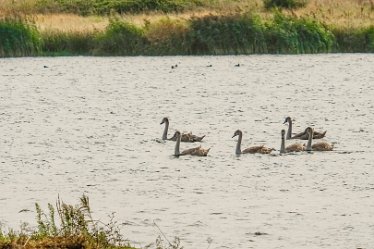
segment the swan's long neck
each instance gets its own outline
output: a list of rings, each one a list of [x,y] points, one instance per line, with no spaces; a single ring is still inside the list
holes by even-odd
[[[285,149],[285,138],[283,133],[282,135],[281,147],[280,152],[281,154],[286,152]]]
[[[165,121],[165,125],[164,130],[162,137],[162,140],[167,140],[167,135],[168,131],[169,123],[168,121]]]
[[[181,136],[179,136],[181,135],[177,136],[175,147],[174,157],[175,156],[179,156],[180,154],[180,148]]]
[[[292,135],[292,121],[293,120],[289,119],[288,124],[288,129],[286,138],[289,139],[291,139]]]
[[[238,155],[241,154],[241,147],[242,137],[242,133],[240,133],[238,139],[236,147],[236,152],[234,152]]]
[[[312,145],[313,131],[312,131],[308,133],[308,141],[306,149],[306,151],[312,151]]]

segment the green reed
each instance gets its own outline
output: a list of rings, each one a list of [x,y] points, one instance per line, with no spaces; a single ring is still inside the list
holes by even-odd
[[[39,33],[35,27],[32,23],[20,17],[11,17],[0,19],[0,57],[19,56],[24,56],[37,55],[41,50],[42,41]]]

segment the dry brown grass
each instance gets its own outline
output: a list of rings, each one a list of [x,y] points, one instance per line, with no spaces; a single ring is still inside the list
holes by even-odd
[[[293,12],[298,16],[306,16],[313,17],[317,19],[322,21],[328,25],[331,25],[336,27],[361,28],[370,26],[374,24],[374,0],[311,0],[307,7]]]
[[[38,28],[42,31],[53,31],[76,32],[91,32],[97,30],[104,30],[107,25],[108,25],[109,21],[107,17],[91,16],[85,17],[72,14],[39,14],[34,16],[34,20]]]

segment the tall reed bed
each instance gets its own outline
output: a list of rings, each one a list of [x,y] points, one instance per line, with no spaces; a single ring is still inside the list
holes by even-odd
[[[84,55],[90,55],[91,51],[95,49],[95,38],[98,34],[96,32],[70,31],[65,32],[55,31],[45,31],[40,33],[43,39],[42,52],[47,55],[77,55],[75,54]]]
[[[238,15],[223,17],[219,17],[209,16],[192,20],[191,27],[191,53],[216,54],[241,54],[264,53],[308,53],[329,52],[333,46],[334,40],[332,33],[319,22],[303,18],[287,17],[277,12],[272,20],[265,22],[258,17],[252,14]]]
[[[190,52],[193,54],[242,54],[261,53],[266,52],[267,48],[265,38],[266,29],[264,24],[259,17],[251,14],[235,14],[237,15],[223,16],[208,16],[199,18],[195,18],[191,20],[189,36]]]
[[[27,21],[20,17],[14,16],[0,19],[0,57],[19,56],[27,56],[34,55],[38,54],[41,50],[42,46],[42,40],[40,34],[32,23]]]
[[[337,52],[359,52],[363,53],[368,52],[374,53],[374,25],[366,28],[356,29],[350,29],[334,28],[333,31],[337,41],[334,50]]]

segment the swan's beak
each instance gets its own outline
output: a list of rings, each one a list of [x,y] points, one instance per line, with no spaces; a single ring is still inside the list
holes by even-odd
[[[164,122],[163,120],[160,124],[160,125],[164,123]]]
[[[287,123],[287,120],[286,120],[282,123],[285,124]]]
[[[238,135],[236,134],[235,134],[231,137],[233,138]]]

